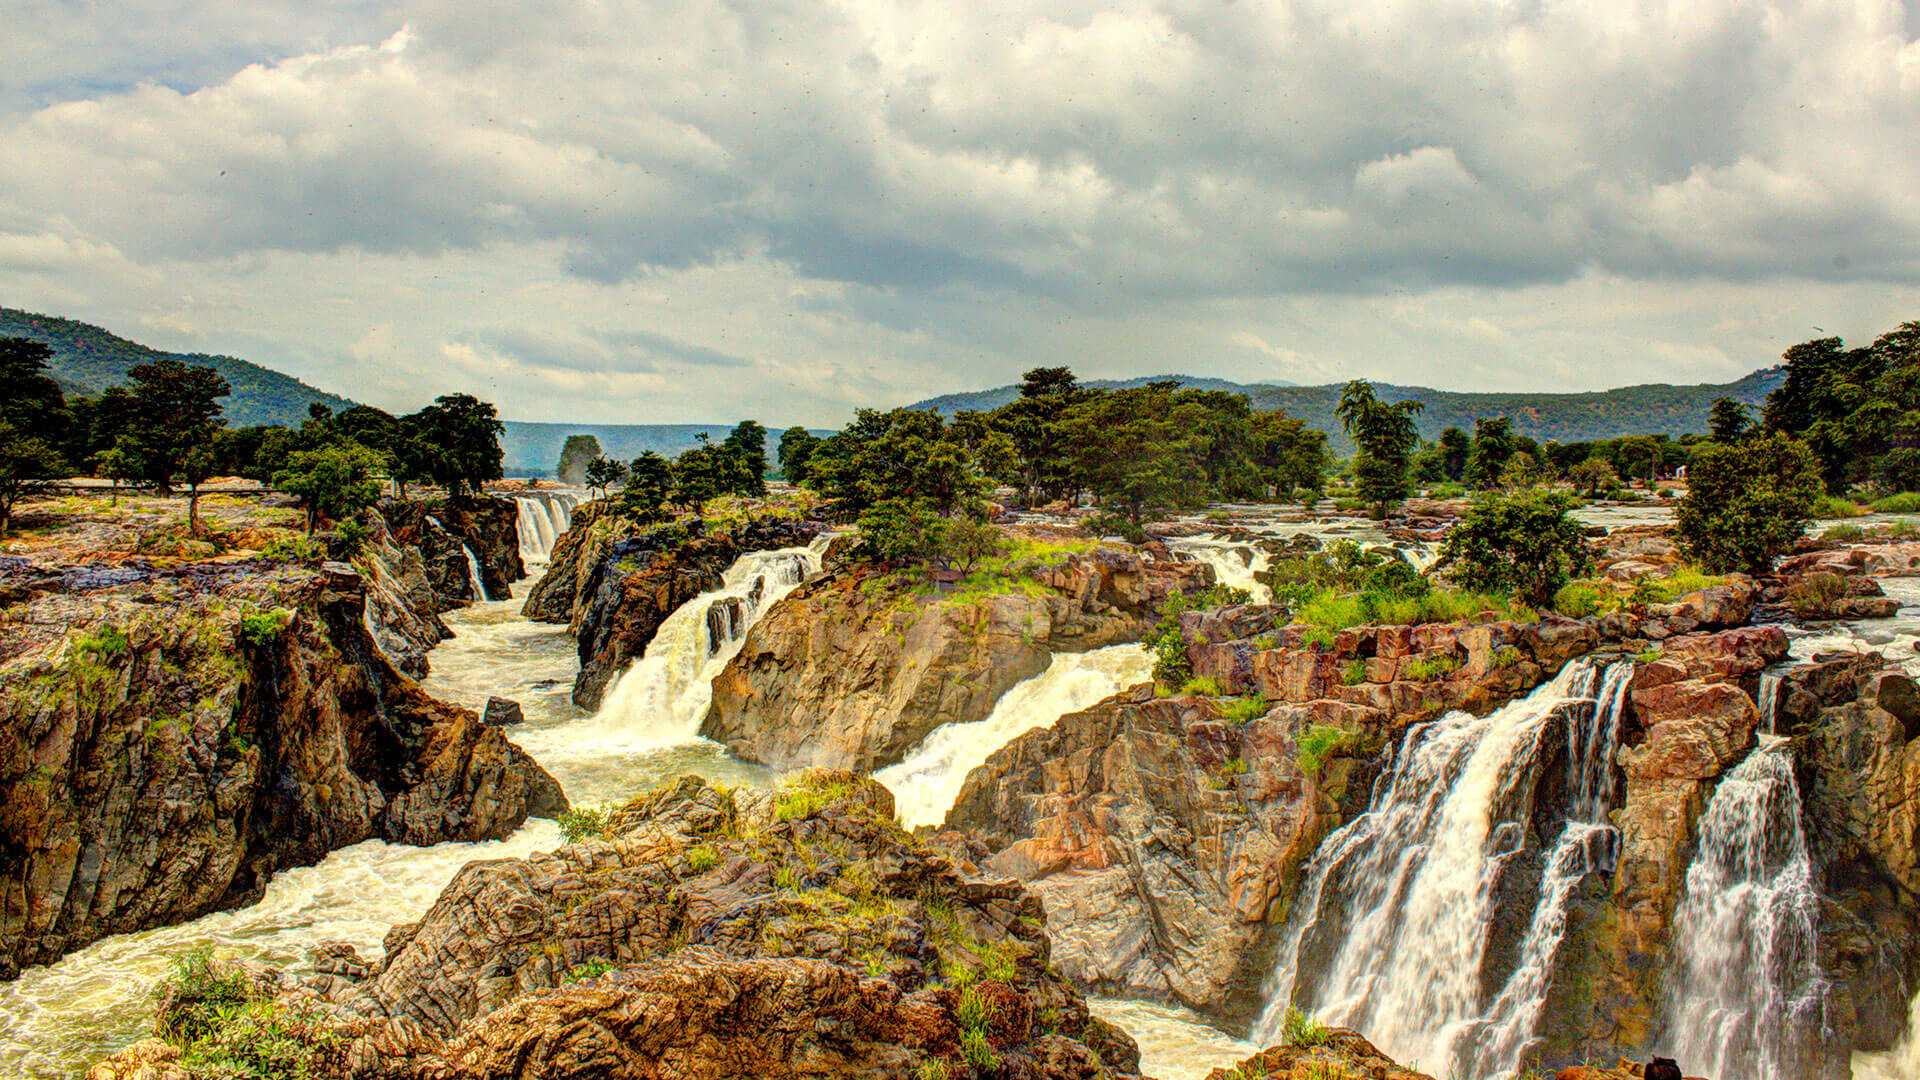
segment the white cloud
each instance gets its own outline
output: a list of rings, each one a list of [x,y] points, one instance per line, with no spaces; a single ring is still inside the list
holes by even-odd
[[[1846,0],[1422,5],[1334,0],[1228,5],[1190,0],[972,5],[888,0],[324,6],[126,3],[108,17],[41,0],[33,13],[46,33],[1,45],[0,132],[16,165],[0,175],[0,295],[8,305],[42,305],[162,344],[245,354],[351,395],[395,405],[453,388],[500,395],[510,416],[723,420],[754,408],[822,424],[863,406],[1006,379],[1035,363],[1067,363],[1101,376],[1174,370],[1294,379],[1364,375],[1453,386],[1580,388],[1635,379],[1716,380],[1769,361],[1796,338],[1775,312],[1868,336],[1909,316],[1920,253],[1920,51],[1910,10]]]

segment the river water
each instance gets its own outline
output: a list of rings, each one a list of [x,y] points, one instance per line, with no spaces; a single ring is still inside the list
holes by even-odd
[[[389,927],[424,913],[462,865],[477,859],[523,856],[559,846],[559,831],[552,822],[533,820],[506,841],[414,847],[368,841],[333,853],[316,866],[290,869],[275,876],[259,904],[175,926],[111,937],[0,986],[0,1076],[74,1080],[94,1061],[148,1034],[154,988],[171,970],[170,958],[208,946],[219,956],[298,967],[313,944],[344,940],[374,958]],[[432,673],[422,686],[437,697],[479,710],[493,694],[518,700],[526,720],[509,734],[559,780],[576,808],[610,804],[683,774],[696,773],[729,785],[768,785],[768,770],[739,761],[694,733],[688,719],[705,706],[699,682],[738,647],[746,625],[796,581],[787,568],[803,551],[748,556],[728,572],[723,588],[698,598],[674,616],[629,676],[643,673],[659,685],[646,694],[633,682],[596,717],[570,703],[577,652],[564,626],[530,622],[519,611],[529,580],[515,585],[515,599],[475,604],[444,616],[455,636],[431,653]],[[1251,1049],[1178,1010],[1121,1002],[1096,1002],[1095,1009],[1137,1035],[1161,1080],[1197,1080],[1216,1065],[1229,1065]],[[1069,661],[1030,698],[1040,712],[1064,702],[1078,707],[1132,679],[1143,662],[1116,650],[1091,662]],[[736,603],[715,650],[707,609],[729,600]],[[1000,717],[1019,730],[1056,718],[1034,718]],[[749,603],[756,574],[764,578],[757,604]]]

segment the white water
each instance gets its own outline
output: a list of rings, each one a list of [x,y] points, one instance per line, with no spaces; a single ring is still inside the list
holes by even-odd
[[[1254,603],[1267,604],[1272,602],[1271,588],[1255,579],[1255,572],[1269,569],[1269,558],[1266,553],[1245,544],[1237,544],[1215,538],[1188,537],[1168,540],[1168,548],[1174,552],[1211,566],[1219,583],[1248,591]]]
[[[543,564],[547,562],[558,537],[570,528],[571,512],[580,501],[580,496],[573,492],[543,492],[538,494],[523,494],[514,496],[519,513],[517,527],[522,562],[528,564]]]
[[[723,574],[723,586],[684,604],[663,621],[641,659],[636,661],[608,687],[595,723],[603,737],[616,744],[634,746],[672,745],[695,740],[711,703],[713,679],[741,648],[748,629],[764,612],[819,568],[819,554],[808,547],[744,554]]]
[[[1626,676],[1610,671],[1599,703],[1594,702],[1595,672],[1586,661],[1575,661],[1550,683],[1482,719],[1456,712],[1408,732],[1365,814],[1328,837],[1310,863],[1269,984],[1266,1009],[1256,1029],[1256,1042],[1274,1042],[1288,1008],[1296,1005],[1328,1025],[1355,1027],[1396,1060],[1417,1062],[1434,1076],[1482,1076],[1514,1069],[1533,1040],[1573,888],[1587,871],[1610,864],[1613,838],[1602,823],[1614,789],[1610,770]],[[1550,853],[1517,968],[1491,1002],[1481,1002],[1480,976],[1501,870],[1523,850],[1549,721],[1558,709],[1568,714],[1570,752],[1567,781],[1573,813]]]
[[[907,827],[941,823],[955,801],[969,772],[1010,741],[1030,730],[1052,724],[1064,714],[1084,709],[1119,691],[1151,677],[1152,657],[1141,645],[1128,644],[1077,654],[1055,654],[1046,670],[1009,688],[988,716],[980,721],[944,725],[934,730],[899,763],[872,774],[894,793],[901,822]]]
[[[1814,1071],[1795,1049],[1817,1042],[1824,1020],[1825,981],[1817,965],[1816,938],[1819,899],[1802,828],[1800,797],[1786,740],[1768,736],[1754,752],[1721,780],[1698,825],[1698,849],[1687,875],[1686,893],[1675,913],[1673,939],[1677,946],[1668,1007],[1668,1048],[1689,1074],[1755,1080],[1795,1080]]]
[[[1232,1036],[1211,1025],[1205,1018],[1187,1009],[1144,1002],[1089,998],[1086,1004],[1095,1016],[1117,1026],[1135,1039],[1141,1053],[1140,1074],[1160,1080],[1204,1080],[1214,1068],[1230,1069],[1262,1048]]]
[[[1920,996],[1916,996],[1910,1008],[1907,1031],[1903,1040],[1888,1053],[1854,1054],[1852,1061],[1853,1080],[1913,1080],[1920,1077]]]
[[[0,1075],[65,1080],[81,1076],[93,1061],[149,1033],[153,986],[170,971],[169,958],[197,947],[213,947],[218,954],[297,966],[310,946],[329,940],[347,941],[375,959],[387,928],[422,914],[462,865],[476,859],[518,856],[558,846],[558,830],[551,822],[531,821],[506,841],[420,848],[369,841],[334,852],[316,866],[286,870],[273,878],[261,903],[176,926],[109,938],[0,986]],[[518,613],[528,582],[519,583],[520,598],[475,604],[444,616],[456,636],[433,651],[433,674],[422,685],[436,697],[478,709],[495,693],[520,701],[527,720],[508,733],[558,779],[575,806],[587,807],[620,800],[674,777],[694,772],[731,785],[765,785],[768,773],[725,756],[710,742],[632,747],[608,742],[595,720],[570,703],[576,648],[564,627],[531,622]]]

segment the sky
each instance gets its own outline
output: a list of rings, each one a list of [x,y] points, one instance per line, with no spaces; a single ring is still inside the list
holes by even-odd
[[[1028,367],[1066,364],[1086,378],[1172,373],[1316,384],[1364,378],[1458,390],[1586,390],[1644,382],[1729,382],[1815,336],[1864,343],[1920,311],[1920,1],[1584,0],[1245,0],[885,2],[881,0],[336,0],[7,0],[13,28],[0,42],[0,304],[80,319],[157,348],[239,355],[394,411],[458,390],[495,402],[504,418],[609,423],[731,422],[839,426],[857,409],[1013,382]]]

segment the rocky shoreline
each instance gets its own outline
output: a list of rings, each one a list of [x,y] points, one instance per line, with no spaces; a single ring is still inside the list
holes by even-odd
[[[335,849],[375,837],[409,845],[504,837],[531,815],[552,816],[568,808],[559,786],[544,770],[472,711],[438,701],[418,689],[427,651],[448,633],[438,617],[450,598],[434,590],[420,547],[398,541],[381,514],[369,510],[357,562],[248,560],[158,565],[140,560],[48,567],[17,559],[0,572],[0,816],[8,842],[1,851],[0,972],[46,962],[107,935],[175,923],[256,901],[276,870],[315,862]]]

